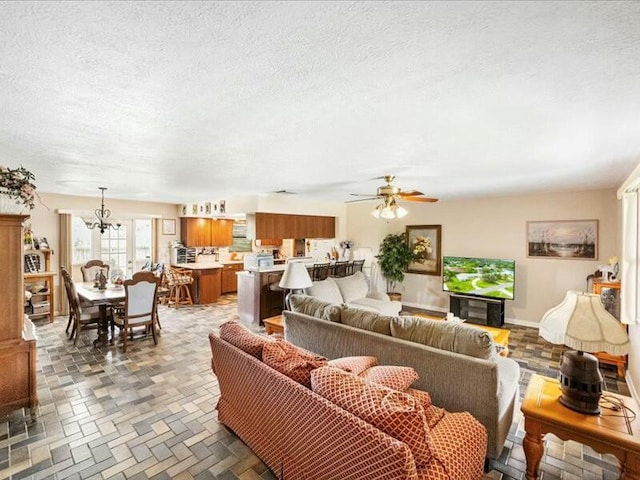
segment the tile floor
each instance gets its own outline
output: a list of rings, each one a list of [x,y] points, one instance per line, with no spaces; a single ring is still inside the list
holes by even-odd
[[[38,391],[40,402],[37,419],[33,424],[21,409],[0,418],[0,479],[261,479],[274,478],[266,466],[234,435],[216,421],[215,404],[219,392],[210,368],[210,353],[207,337],[209,332],[228,319],[236,318],[236,296],[226,295],[217,305],[184,307],[177,310],[161,307],[160,316],[163,328],[158,347],[151,340],[135,341],[124,355],[118,347],[93,349],[94,331],[85,332],[75,348],[65,337],[66,318],[58,317],[53,324],[38,323]],[[545,456],[541,465],[544,480],[560,479],[608,480],[618,478],[617,462],[610,456],[604,456],[573,442],[562,442],[548,435]],[[551,346],[539,338],[536,330],[509,325],[511,331],[510,354],[522,366],[521,387],[523,392],[533,371],[555,377],[562,348]],[[514,422],[504,453],[485,479],[524,479],[523,429],[519,414]],[[604,367],[607,389],[628,395],[627,384],[615,377],[615,370]]]

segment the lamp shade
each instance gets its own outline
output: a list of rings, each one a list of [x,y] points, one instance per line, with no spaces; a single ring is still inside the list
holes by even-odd
[[[573,349],[585,352],[599,352],[603,351],[613,355],[623,355],[629,353],[630,345],[628,335],[618,320],[605,309],[599,295],[572,291],[568,291],[562,303],[550,309],[544,314],[539,326],[539,334],[546,340],[554,344],[563,344]]]
[[[313,284],[308,272],[305,264],[301,262],[291,262],[286,265],[284,273],[279,283],[279,286],[284,289],[294,290],[307,288],[312,286]]]

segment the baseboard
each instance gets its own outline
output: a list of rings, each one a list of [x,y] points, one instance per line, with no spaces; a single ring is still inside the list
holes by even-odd
[[[449,312],[447,307],[435,306],[403,301],[402,304],[410,307],[417,308],[439,312],[445,313]],[[505,318],[505,324],[509,324],[526,327],[538,329],[540,324],[537,322],[530,321],[513,318]]]

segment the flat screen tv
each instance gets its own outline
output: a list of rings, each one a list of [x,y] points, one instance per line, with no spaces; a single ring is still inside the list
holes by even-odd
[[[443,256],[443,290],[448,292],[481,297],[513,300],[515,283],[515,260]]]

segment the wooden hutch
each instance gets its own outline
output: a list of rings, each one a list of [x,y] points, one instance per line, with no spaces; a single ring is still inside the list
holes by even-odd
[[[24,300],[25,294],[23,272],[23,222],[29,217],[25,215],[7,215],[1,214],[0,219],[0,289],[3,293],[0,297],[0,412],[9,412],[24,407],[29,409],[31,416],[35,416],[37,401],[36,376],[36,341],[33,324],[24,313]]]

